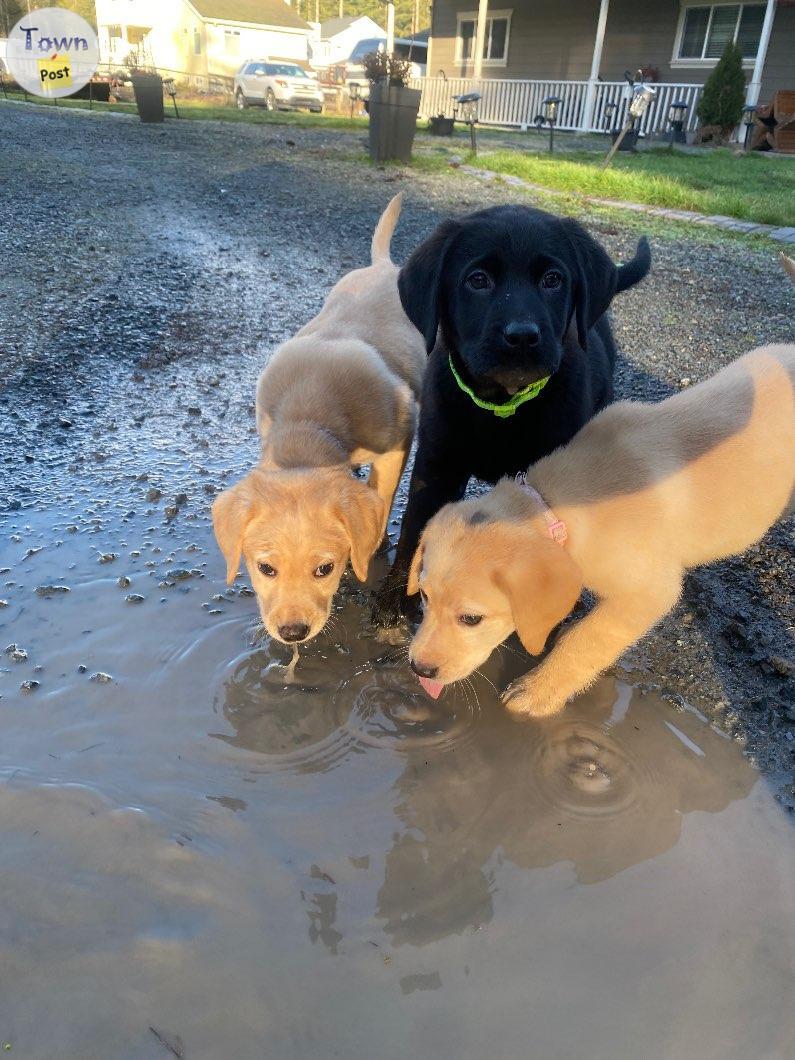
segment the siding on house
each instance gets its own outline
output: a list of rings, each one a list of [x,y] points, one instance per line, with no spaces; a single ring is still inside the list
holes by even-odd
[[[291,32],[232,22],[223,23],[207,20],[206,25],[208,72],[214,74],[234,75],[245,59],[289,59],[306,62],[308,54],[308,34],[300,31]],[[237,34],[238,49],[234,54],[227,51],[227,33]]]
[[[573,0],[566,4],[566,18],[560,16],[561,4],[555,0],[533,0],[532,5],[516,0],[513,4],[496,0],[490,6],[495,10],[512,10],[507,66],[483,66],[483,76],[497,78],[532,78],[587,79],[590,69],[598,11],[596,0]],[[473,76],[473,66],[455,61],[457,26],[457,12],[477,12],[477,0],[435,0],[432,16],[432,69],[427,72],[435,74],[442,68],[449,77]]]
[[[134,28],[149,29],[142,44],[137,47],[143,63],[151,63],[162,69],[203,75],[207,75],[206,35],[203,21],[194,8],[180,0],[96,0],[96,14],[101,62],[122,67],[127,57],[135,47],[128,39],[128,31]],[[122,37],[110,38],[110,26],[121,27]],[[200,54],[195,53],[194,32],[199,34]]]
[[[570,0],[564,7],[553,0],[514,1],[492,0],[490,9],[512,11],[507,65],[503,66],[483,65],[483,78],[586,80],[589,76],[599,10],[599,0]],[[624,71],[650,65],[658,68],[662,82],[704,83],[712,67],[671,66],[680,10],[678,0],[610,0],[600,73],[604,81],[622,80]],[[450,77],[473,76],[473,65],[456,62],[457,13],[477,11],[476,0],[434,0],[432,20],[432,67],[428,71],[431,76],[442,70]],[[759,99],[766,102],[777,88],[795,88],[795,7],[777,7]],[[753,63],[747,63],[746,76],[750,80]]]
[[[795,90],[795,6],[784,7],[779,4],[776,10],[768,53],[763,74],[760,103],[769,103],[775,91],[779,89]]]
[[[220,0],[215,14],[203,18],[197,8],[215,12],[212,0],[196,0],[195,4],[186,0],[95,0],[101,62],[121,67],[134,46],[128,41],[133,29],[148,29],[140,48],[141,60],[162,70],[202,75],[232,75],[247,58],[280,58],[306,61],[310,28],[281,0],[271,0],[260,7],[251,0]],[[276,26],[247,24],[242,16],[253,17],[255,10],[277,22]],[[233,54],[227,49],[226,30],[236,33],[237,51]],[[110,38],[110,26],[120,26],[123,37]]]

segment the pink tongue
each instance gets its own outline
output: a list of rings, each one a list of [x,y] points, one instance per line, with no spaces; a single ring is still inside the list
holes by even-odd
[[[419,682],[428,695],[432,697],[435,700],[439,698],[445,686],[443,682],[438,681],[423,677],[419,677]]]

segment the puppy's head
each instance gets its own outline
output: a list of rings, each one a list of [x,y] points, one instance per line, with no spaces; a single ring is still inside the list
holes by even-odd
[[[541,655],[550,632],[570,611],[578,599],[582,586],[579,570],[565,550],[527,520],[495,518],[489,504],[479,499],[446,506],[427,526],[413,560],[408,585],[408,594],[422,593],[423,618],[409,649],[410,666],[421,676],[446,684],[465,678],[485,662],[493,650],[515,630],[530,655]]]
[[[227,583],[235,579],[242,554],[257,597],[261,618],[270,636],[285,643],[306,641],[321,631],[329,616],[331,603],[349,557],[355,574],[362,582],[366,579],[370,559],[378,546],[383,520],[383,502],[372,488],[338,470],[264,471],[257,469],[217,497],[212,507],[215,536],[227,562]]]
[[[520,390],[542,378],[552,375],[561,364],[564,337],[573,323],[580,346],[586,350],[588,331],[607,309],[614,294],[642,278],[649,266],[648,243],[642,241],[635,259],[620,271],[604,250],[577,222],[523,206],[503,206],[487,209],[458,220],[444,222],[412,255],[399,275],[399,291],[405,312],[424,337],[430,353],[439,329],[459,374],[481,399],[501,403]]]

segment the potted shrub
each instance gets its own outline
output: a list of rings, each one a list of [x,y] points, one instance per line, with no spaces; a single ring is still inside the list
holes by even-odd
[[[410,162],[421,96],[421,91],[407,87],[410,67],[408,62],[394,55],[388,55],[384,52],[374,52],[364,58],[365,73],[370,83],[369,104],[369,140],[370,156],[373,161],[397,160],[404,162]]]
[[[155,72],[146,70],[141,67],[137,49],[133,49],[128,56],[126,62],[130,70],[130,76],[133,86],[136,104],[140,119],[142,123],[162,123],[164,119],[163,86],[162,78]]]

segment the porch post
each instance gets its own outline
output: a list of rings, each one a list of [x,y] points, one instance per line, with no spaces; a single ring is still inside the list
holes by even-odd
[[[746,105],[756,105],[761,89],[761,84],[775,12],[776,0],[768,0],[757,54],[751,80],[748,86],[746,101]]]
[[[600,7],[590,73],[582,119],[582,131],[589,131],[593,123],[594,112],[596,99],[596,87],[601,63],[604,39],[609,6],[609,0],[600,0]]]
[[[482,75],[482,61],[485,39],[486,25],[486,21],[488,13],[488,0],[479,0],[479,4],[474,46],[475,47],[474,64],[474,79],[479,80]]]
[[[393,0],[387,0],[387,27],[386,48],[387,54],[392,54],[394,50],[394,26],[395,12]]]

